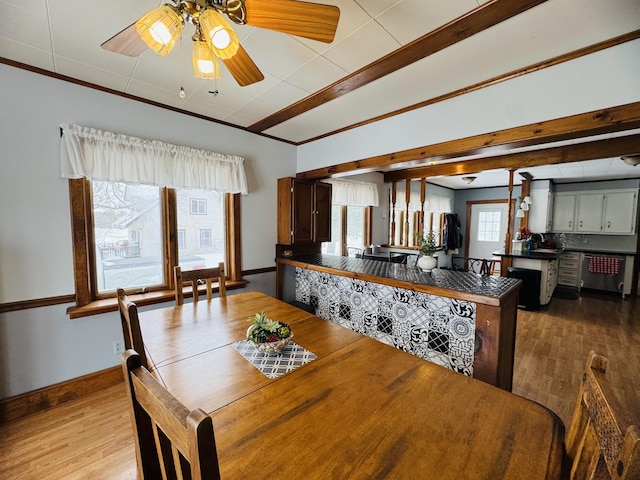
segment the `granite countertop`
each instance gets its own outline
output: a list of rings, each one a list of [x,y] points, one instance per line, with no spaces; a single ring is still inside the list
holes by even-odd
[[[356,274],[373,276],[385,279],[389,279],[459,292],[476,295],[499,298],[517,285],[520,280],[513,278],[494,276],[484,276],[470,272],[455,271],[437,268],[428,273],[414,266],[350,257],[317,254],[289,257],[276,259],[282,263],[296,263],[319,267]]]

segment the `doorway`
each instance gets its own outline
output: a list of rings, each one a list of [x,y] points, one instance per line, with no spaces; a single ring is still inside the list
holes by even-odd
[[[504,249],[504,245],[508,222],[513,220],[509,218],[508,199],[501,199],[497,200],[473,201],[467,202],[467,232],[465,250],[467,258],[490,259],[495,251]]]

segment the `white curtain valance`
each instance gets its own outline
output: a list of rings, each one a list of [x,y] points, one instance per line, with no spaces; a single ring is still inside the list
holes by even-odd
[[[152,185],[175,188],[197,188],[217,191],[221,193],[248,193],[246,177],[242,157],[175,145],[155,140],[148,140],[94,129],[77,125],[62,124],[61,157],[62,176],[66,178],[86,178],[90,180],[109,181]]]
[[[378,186],[374,183],[351,181],[333,179],[324,181],[332,184],[332,203],[336,204],[354,206],[379,206],[379,200]]]
[[[424,212],[446,213],[451,212],[451,198],[443,197],[433,195],[425,197],[424,208]],[[422,204],[420,200],[421,196],[419,192],[411,192],[409,202],[409,211],[422,211]],[[397,191],[396,196],[396,209],[403,210],[406,208],[406,200],[404,191]]]

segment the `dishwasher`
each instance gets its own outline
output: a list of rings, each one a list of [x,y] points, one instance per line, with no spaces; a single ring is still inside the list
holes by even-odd
[[[584,254],[581,272],[581,276],[580,287],[584,288],[623,293],[625,266],[625,256],[619,255],[608,255]]]

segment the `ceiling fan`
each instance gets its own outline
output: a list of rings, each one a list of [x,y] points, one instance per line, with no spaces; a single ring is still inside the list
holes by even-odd
[[[195,32],[192,38],[192,59],[194,74],[197,78],[220,78],[219,60],[221,60],[240,86],[246,86],[260,81],[265,77],[241,45],[235,32],[222,14],[237,24],[244,24],[329,43],[333,41],[340,14],[339,7],[294,0],[195,0],[191,1],[173,0],[173,4],[168,3],[151,11],[103,43],[101,47],[107,50],[133,57],[138,56],[148,48],[161,55],[168,55],[181,35],[186,22],[195,26]]]

